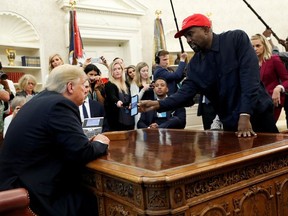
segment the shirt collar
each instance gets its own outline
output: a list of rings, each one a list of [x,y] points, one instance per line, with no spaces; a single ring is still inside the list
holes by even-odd
[[[87,96],[84,101],[83,103],[88,103],[89,101],[89,97]]]
[[[210,50],[212,51],[219,52],[220,42],[219,42],[220,40],[219,35],[214,33],[213,32],[212,44]]]

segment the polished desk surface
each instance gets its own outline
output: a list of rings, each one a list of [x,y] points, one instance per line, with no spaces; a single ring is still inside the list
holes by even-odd
[[[282,134],[260,134],[256,137],[246,138],[237,138],[233,132],[191,130],[155,129],[140,129],[126,132],[110,132],[105,134],[111,139],[109,150],[109,154],[89,163],[87,167],[93,170],[111,175],[116,175],[121,178],[129,180],[136,183],[142,182],[151,183],[155,181],[164,181],[168,182],[176,180],[184,176],[189,177],[205,172],[210,172],[221,167],[229,166],[249,160],[256,160],[268,154],[273,154],[288,149],[288,135]]]

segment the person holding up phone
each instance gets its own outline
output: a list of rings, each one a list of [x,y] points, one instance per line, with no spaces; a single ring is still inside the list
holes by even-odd
[[[158,112],[154,110],[142,113],[140,118],[137,124],[137,128],[165,128],[184,129],[186,125],[186,111],[184,107],[173,110],[164,112]],[[154,100],[161,100],[167,97],[168,97],[168,88],[166,80],[163,78],[157,78],[159,79],[155,80],[154,87],[154,92],[155,96]]]
[[[109,75],[109,81],[105,85],[106,98],[105,99],[104,106],[107,118],[110,131],[115,131],[130,130],[134,129],[135,123],[134,116],[131,116],[130,109],[131,97],[129,84],[125,80],[125,76],[124,69],[121,63],[117,62],[113,62],[110,66]]]
[[[93,64],[89,64],[85,67],[84,71],[87,75],[89,78],[90,87],[89,91],[88,96],[89,99],[97,101],[102,104],[104,104],[105,96],[104,84],[102,81],[101,76],[101,72],[99,68],[95,65]]]

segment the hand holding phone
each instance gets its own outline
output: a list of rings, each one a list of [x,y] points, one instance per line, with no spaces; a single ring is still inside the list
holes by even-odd
[[[131,97],[131,116],[134,116],[138,114],[138,104],[139,100],[138,95],[135,95]]]
[[[91,58],[91,63],[98,63],[102,64],[102,60],[99,56],[99,58]]]

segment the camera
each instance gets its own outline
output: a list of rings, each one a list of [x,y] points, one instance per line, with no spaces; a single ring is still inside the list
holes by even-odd
[[[2,71],[0,71],[0,79],[2,80],[6,80],[8,77],[8,75]]]

